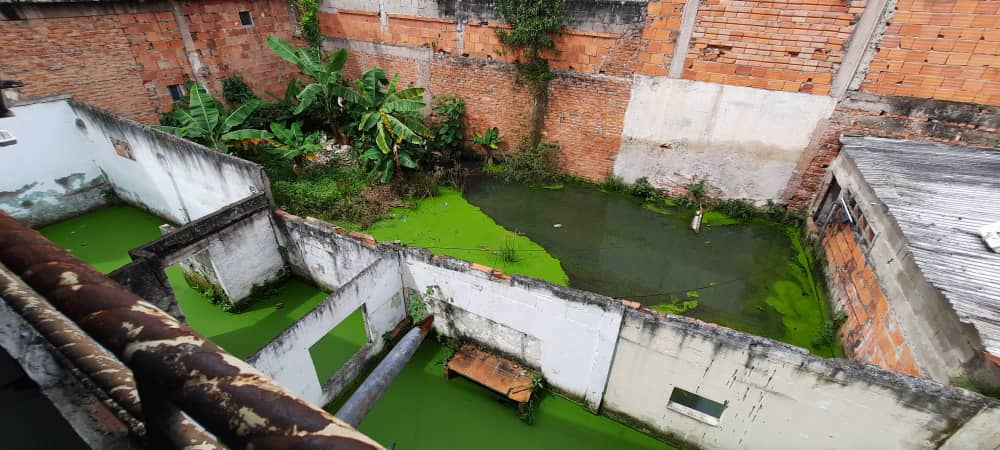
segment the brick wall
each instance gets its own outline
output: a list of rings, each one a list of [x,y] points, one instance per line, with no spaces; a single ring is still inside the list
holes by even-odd
[[[137,35],[131,39],[124,29],[138,27],[138,17],[134,22],[122,23],[120,16],[107,15],[88,17],[0,21],[0,70],[3,78],[25,81],[25,86],[17,91],[22,98],[69,93],[77,100],[113,111],[124,116],[145,122],[156,121],[155,109],[144,83],[144,78],[155,77],[156,73],[144,74],[144,65],[136,61],[132,48],[146,45],[144,33],[141,38]],[[143,55],[148,68],[157,67],[159,59]],[[150,31],[150,38],[157,38],[157,32]],[[144,15],[143,20],[151,19]]]
[[[221,97],[221,79],[235,75],[241,75],[261,98],[270,100],[269,92],[280,96],[285,90],[288,80],[299,71],[293,66],[277,56],[265,43],[266,37],[275,36],[291,41],[296,29],[288,4],[285,0],[201,0],[182,2],[182,9],[187,18],[195,47],[200,53],[202,63],[209,71],[209,79],[213,84],[213,93]],[[240,25],[239,11],[250,11],[253,19],[253,26]]]
[[[130,9],[103,9],[89,5],[52,7],[36,6],[44,14],[51,11],[52,16],[19,20],[0,20],[0,73],[6,79],[17,79],[25,82],[25,87],[18,90],[18,95],[23,98],[69,93],[78,100],[144,123],[157,123],[159,112],[169,110],[172,104],[168,86],[181,83],[191,72],[178,26],[166,2],[150,2]],[[291,40],[294,28],[287,3],[282,0],[182,1],[182,10],[187,18],[202,63],[209,71],[210,91],[221,97],[221,79],[236,74],[241,74],[262,97],[269,91],[281,94],[288,80],[297,70],[277,57],[264,43],[266,36],[277,35]],[[242,27],[237,13],[242,10],[252,11],[255,26]]]
[[[835,69],[843,56],[844,45],[853,29],[853,24],[864,8],[865,0],[776,0],[772,1],[708,0],[699,10],[695,29],[685,65],[684,78],[703,81],[776,90],[825,94],[829,91]]]
[[[646,19],[642,32],[641,50],[635,67],[636,73],[652,76],[663,76],[667,75],[675,49],[676,40],[681,26],[682,10],[685,2],[680,0],[649,1]]]
[[[862,90],[873,93],[975,103],[989,105],[1000,105],[1000,2],[993,0],[900,0],[884,36],[879,43],[878,51],[870,65]]]
[[[551,81],[549,87],[549,103],[544,125],[546,140],[561,144],[563,168],[573,173],[598,182],[612,172],[615,157],[619,150],[625,112],[628,105],[631,83],[620,79],[560,76]]]
[[[837,306],[847,314],[847,320],[840,328],[841,340],[848,357],[853,360],[865,362],[910,375],[922,376],[898,324],[889,313],[889,305],[849,226],[838,223],[827,227],[822,243],[826,258],[831,297]]]

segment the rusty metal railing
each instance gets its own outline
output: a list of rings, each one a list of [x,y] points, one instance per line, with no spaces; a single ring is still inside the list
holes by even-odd
[[[162,411],[148,411],[147,398],[161,397],[181,410],[231,448],[270,449],[380,449],[379,444],[322,410],[296,397],[255,369],[199,335],[166,313],[143,300],[5,213],[0,212],[0,262],[84,331],[91,338],[119,358],[132,372],[139,387],[141,405],[147,409],[141,415],[163,417]]]

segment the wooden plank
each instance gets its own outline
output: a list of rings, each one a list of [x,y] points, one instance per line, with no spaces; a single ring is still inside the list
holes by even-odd
[[[469,344],[464,344],[455,354],[446,366],[448,371],[459,374],[519,403],[527,403],[531,398],[533,372],[510,360],[487,353]]]

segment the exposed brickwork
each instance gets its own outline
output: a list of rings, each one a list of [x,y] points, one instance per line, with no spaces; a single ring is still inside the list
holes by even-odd
[[[561,144],[564,169],[594,181],[600,180],[613,171],[614,159],[619,149],[624,117],[628,103],[631,83],[623,80],[567,76],[558,76],[550,83],[548,112],[545,121],[546,139]]]
[[[709,0],[699,10],[695,31],[685,65],[684,78],[703,81],[776,90],[825,94],[829,92],[835,68],[843,56],[844,45],[853,29],[853,23],[864,7],[865,0],[777,0],[771,1]]]
[[[433,94],[453,93],[466,101],[466,111],[467,135],[471,140],[474,132],[481,132],[490,127],[498,127],[505,139],[501,146],[501,152],[517,146],[519,137],[527,132],[527,125],[530,109],[530,94],[526,89],[515,82],[512,68],[508,65],[445,56],[434,58],[431,64],[431,79],[428,87]]]
[[[869,363],[909,375],[920,376],[921,372],[913,358],[912,352],[899,326],[889,313],[889,305],[851,230],[848,225],[838,223],[827,227],[823,241],[823,247],[826,254],[829,286],[832,299],[847,315],[847,320],[840,329],[843,346],[850,359]]]
[[[142,12],[37,19],[0,21],[0,38],[5,42],[0,48],[0,70],[5,78],[22,80],[27,85],[17,91],[22,98],[68,93],[78,100],[144,123],[158,122],[157,113],[169,109],[173,103],[167,86],[181,83],[191,72],[178,26],[167,2],[158,2],[142,8]],[[188,21],[201,61],[208,70],[209,89],[217,96],[221,95],[221,78],[241,74],[262,97],[267,92],[283,93],[286,82],[297,70],[277,57],[264,43],[265,37],[273,35],[291,39],[294,27],[287,4],[284,0],[183,1],[180,5]],[[249,28],[240,25],[238,13],[243,10],[251,11],[255,24]]]
[[[146,122],[155,121],[154,107],[143,83],[143,68],[133,55],[133,44],[122,27],[132,27],[133,23],[122,24],[118,16],[93,16],[91,17],[0,21],[0,39],[4,44],[0,46],[0,69],[4,78],[23,80],[26,86],[17,91],[24,98],[70,92],[77,100],[113,111],[126,117]],[[157,32],[150,32],[151,37],[157,37]],[[150,60],[153,65],[157,64],[157,60]]]
[[[681,17],[684,4],[684,0],[664,0],[662,1],[653,1],[648,4],[646,21],[642,33],[642,46],[635,69],[638,74],[653,76],[663,76],[667,75],[674,51],[677,37],[681,24]],[[680,50],[686,53],[686,48]]]
[[[991,105],[1000,105],[1000,2],[992,0],[900,0],[885,35],[879,43],[879,49],[870,65],[868,75],[862,89],[872,93],[977,103]]]
[[[182,9],[187,17],[194,44],[201,56],[201,62],[210,72],[209,78],[214,85],[213,93],[221,95],[221,79],[235,75],[241,75],[261,98],[269,99],[267,92],[282,94],[290,77],[297,73],[297,69],[277,56],[265,43],[266,37],[275,36],[291,41],[296,28],[286,0],[199,0],[182,2]],[[242,26],[238,15],[240,11],[250,11],[253,18],[253,26]]]

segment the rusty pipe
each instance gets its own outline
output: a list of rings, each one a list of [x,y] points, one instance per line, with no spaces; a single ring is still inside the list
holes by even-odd
[[[337,417],[352,426],[357,427],[375,405],[375,404],[412,357],[428,333],[434,316],[429,316],[412,328],[383,359],[336,413]]]
[[[381,449],[379,444],[326,412],[298,398],[249,365],[204,338],[166,313],[138,297],[5,213],[0,212],[0,261],[104,347],[117,356],[133,371],[135,377],[148,388],[161,393],[189,416],[232,448],[246,448],[258,450],[299,448]]]

